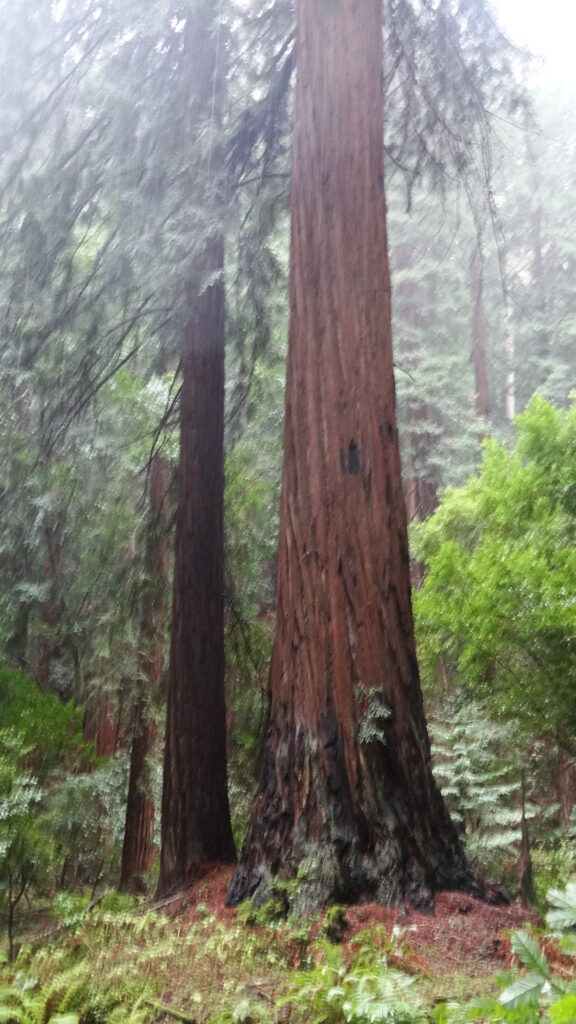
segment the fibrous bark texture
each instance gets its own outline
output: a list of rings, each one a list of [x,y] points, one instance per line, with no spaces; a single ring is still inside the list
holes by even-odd
[[[224,252],[223,237],[216,227],[222,217],[222,157],[218,131],[226,69],[224,47],[219,46],[218,6],[210,0],[200,0],[189,13],[183,31],[184,92],[189,88],[186,107],[192,119],[189,128],[197,140],[198,162],[194,169],[195,200],[205,213],[197,232],[202,237],[192,258],[189,278],[188,317],[182,340],[182,383],[180,405],[180,445],[170,657],[163,787],[159,894],[166,894],[198,879],[212,861],[231,862],[236,859],[227,795],[226,720],[224,692],[223,529],[224,478],[223,450],[225,322]],[[206,147],[206,126],[210,126],[210,145]]]
[[[173,599],[162,814],[161,863],[158,890],[162,895],[198,878],[209,862],[235,860],[227,792],[225,703],[224,696],[223,571],[223,436],[225,303],[223,275],[223,244],[219,237],[208,241],[198,263],[207,286],[202,286],[200,276],[194,284],[190,320],[186,329],[183,347],[179,461]]]
[[[83,731],[85,740],[94,743],[95,753],[99,756],[112,756],[118,748],[119,722],[116,694],[111,690],[103,690],[91,696],[86,708]]]
[[[154,715],[153,703],[162,682],[164,653],[164,634],[168,561],[168,540],[167,536],[169,505],[168,496],[169,464],[158,452],[153,458],[150,470],[149,526],[146,547],[146,579],[143,593],[140,632],[140,651],[138,664],[137,696],[133,707],[130,770],[120,882],[120,890],[138,893],[145,891],[145,876],[152,866],[155,854],[154,835],[155,813],[148,762],[156,744],[157,727]]]
[[[231,904],[266,890],[271,875],[300,876],[312,903],[353,899],[366,893],[387,904],[409,898],[415,906],[429,903],[435,889],[473,887],[458,839],[433,779],[413,636],[406,523],[395,412],[383,174],[380,0],[300,0],[298,7],[298,67],[292,185],[291,304],[277,590],[277,629],[270,676],[271,703],[260,784],[243,853],[228,893]]]

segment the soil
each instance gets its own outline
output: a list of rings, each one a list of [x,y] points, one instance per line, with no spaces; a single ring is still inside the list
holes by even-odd
[[[395,962],[405,971],[422,972],[441,976],[462,973],[472,977],[486,975],[509,968],[514,962],[509,935],[526,924],[538,922],[536,915],[518,904],[494,905],[461,893],[443,892],[436,895],[434,913],[426,914],[412,910],[393,909],[369,902],[347,907],[340,936],[345,950],[360,932],[380,926],[384,929],[388,939],[393,938],[393,929],[399,937],[393,946],[399,950],[390,957],[390,962]],[[233,923],[237,910],[225,907],[225,895],[233,869],[218,867],[208,871],[198,883],[159,907],[171,917],[178,917],[181,928],[209,913],[226,922]],[[311,938],[321,930],[321,920],[311,925]]]

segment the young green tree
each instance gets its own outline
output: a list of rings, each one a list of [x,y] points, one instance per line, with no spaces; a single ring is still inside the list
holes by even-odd
[[[576,408],[558,409],[536,396],[517,420],[518,438],[512,451],[494,441],[486,442],[481,470],[464,487],[448,491],[435,515],[414,533],[417,557],[426,564],[426,576],[415,601],[420,656],[425,679],[436,686],[439,671],[458,678],[498,715],[521,721],[527,736],[546,738],[573,755],[576,748],[576,718],[572,696],[576,682],[573,595],[576,584],[576,555],[574,545],[576,506],[576,481],[574,457],[576,438]]]

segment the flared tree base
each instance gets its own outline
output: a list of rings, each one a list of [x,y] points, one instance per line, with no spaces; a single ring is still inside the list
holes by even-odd
[[[353,801],[338,742],[324,744],[313,752],[310,736],[305,744],[302,734],[291,743],[267,745],[259,797],[256,802],[243,852],[228,890],[227,905],[236,905],[249,897],[260,903],[270,897],[275,880],[298,879],[297,902],[300,909],[312,910],[335,903],[356,903],[363,897],[390,907],[406,905],[419,910],[433,910],[435,892],[448,889],[491,898],[486,886],[468,869],[461,843],[430,773],[423,771],[411,787],[401,773],[391,771],[391,751],[379,743],[370,743],[365,750],[365,767],[370,765],[361,797]],[[291,750],[291,767],[281,754]],[[287,788],[290,781],[296,784],[294,789]]]

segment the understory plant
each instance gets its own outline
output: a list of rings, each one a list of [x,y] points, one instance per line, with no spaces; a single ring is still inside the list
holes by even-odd
[[[428,1020],[415,978],[388,964],[389,944],[382,944],[367,932],[357,945],[357,951],[352,962],[348,967],[341,947],[325,941],[316,944],[313,950],[314,965],[307,970],[294,972],[286,993],[276,1002],[277,1010],[289,1006],[294,1018],[307,1024],[371,1024],[376,1021],[391,1022],[395,1024],[415,1024]]]
[[[486,1024],[503,1021],[512,1024],[576,1024],[576,881],[572,881],[562,890],[549,890],[547,897],[551,908],[546,917],[548,933],[541,942],[526,931],[515,932],[511,938],[512,950],[523,971],[508,982],[497,998],[488,998],[463,1006],[444,1004],[438,1008],[435,1019],[438,1023],[463,1024],[467,1022]],[[558,961],[554,970],[552,956]],[[570,964],[570,958],[575,958],[574,966]]]
[[[525,756],[521,737],[516,735],[513,724],[494,722],[479,703],[460,695],[449,699],[431,719],[432,745],[436,777],[453,819],[459,827],[470,860],[476,870],[505,882],[514,890],[517,885],[518,848],[522,838],[522,821],[530,823],[554,811],[556,807],[542,808],[526,798],[526,792],[532,789],[536,761]]]

